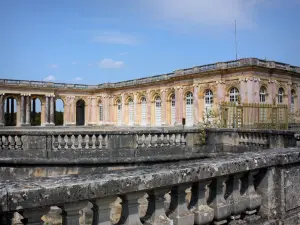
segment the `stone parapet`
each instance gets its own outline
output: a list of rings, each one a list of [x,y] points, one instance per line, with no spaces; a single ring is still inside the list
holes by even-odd
[[[122,200],[122,209],[120,221],[124,224],[185,224],[185,225],[214,223],[215,224],[264,224],[274,222],[278,224],[298,224],[300,211],[299,194],[300,177],[299,172],[300,148],[292,148],[288,149],[274,149],[267,151],[242,153],[202,160],[183,161],[170,164],[160,164],[123,171],[115,171],[56,177],[19,179],[14,181],[0,182],[0,211],[1,221],[10,221],[13,213],[17,212],[23,215],[23,224],[42,224],[41,217],[46,214],[52,206],[57,206],[62,209],[62,220],[64,225],[79,224],[79,211],[90,202],[94,204],[94,224],[112,224],[109,217],[110,213],[109,205],[118,195]],[[141,219],[137,213],[139,205],[138,199],[148,192],[147,212],[146,217]],[[191,186],[192,198],[186,204],[185,200],[186,192]],[[168,193],[171,195],[169,204],[163,204],[163,196]]]

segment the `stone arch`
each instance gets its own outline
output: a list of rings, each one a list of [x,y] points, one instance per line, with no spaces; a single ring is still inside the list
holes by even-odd
[[[64,99],[60,97],[56,97],[55,100],[55,109],[54,122],[56,126],[60,126],[64,125],[64,108],[65,104]]]
[[[85,125],[85,106],[86,104],[84,100],[83,99],[79,99],[78,101],[77,99],[76,106],[76,125]]]
[[[43,102],[43,97],[39,96],[33,96],[35,95],[31,96],[31,109],[30,120],[31,126],[40,126],[42,123]]]
[[[7,126],[17,126],[17,122],[18,106],[18,98],[14,95],[7,95],[3,97],[4,105],[3,103],[4,111],[3,109],[4,115],[4,125]]]

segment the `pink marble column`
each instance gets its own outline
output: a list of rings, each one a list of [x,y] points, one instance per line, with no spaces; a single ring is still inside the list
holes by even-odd
[[[76,104],[75,106],[76,103],[74,103],[75,101],[75,96],[70,96],[70,113],[71,111],[70,116],[70,124],[74,124],[75,125],[76,123],[75,112],[75,108]]]
[[[213,100],[218,102],[215,103],[218,103],[224,101],[225,101],[225,91],[224,82],[222,81],[218,81],[216,82],[217,84],[217,88],[216,99]],[[214,93],[213,93],[214,95],[216,94]]]
[[[291,84],[293,83],[289,82],[291,83],[288,83],[286,91],[288,92],[286,93],[284,93],[287,97],[288,98],[286,102],[284,102],[284,104],[288,104],[288,107],[290,107],[291,103]]]
[[[148,126],[151,125],[151,112],[152,114],[151,109],[151,99],[152,101],[151,97],[151,93],[150,90],[147,90],[147,118],[148,124],[147,124]]]
[[[121,116],[122,120],[121,124],[124,125],[125,125],[125,118],[126,114],[125,109],[126,109],[125,104],[125,98],[124,94],[121,94],[121,98],[122,108],[121,113],[123,114]]]
[[[244,103],[248,101],[247,90],[248,92],[247,87],[247,85],[248,81],[246,79],[248,78],[240,80],[240,85],[236,87],[238,88],[240,93],[240,97],[241,103]]]
[[[182,125],[183,111],[183,88],[179,86],[175,88],[175,93],[176,109],[176,124],[178,125]],[[177,106],[178,104],[178,108]]]
[[[199,100],[198,102],[199,96],[199,86],[197,85],[193,85],[194,87],[193,97],[194,111],[194,118],[193,120],[194,124],[198,124],[199,120]]]
[[[137,94],[134,94],[134,100],[133,98],[134,104],[134,125],[135,125],[139,124],[137,122]]]
[[[164,125],[166,124],[166,89],[162,89],[161,92],[162,107],[161,111],[162,110],[161,124]]]
[[[64,112],[65,116],[64,114],[64,125],[68,125],[70,121],[70,115],[69,117],[70,113],[70,96],[67,96],[65,99]]]

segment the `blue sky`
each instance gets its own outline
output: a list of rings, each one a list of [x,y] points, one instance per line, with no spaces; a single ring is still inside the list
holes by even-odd
[[[48,80],[59,82],[94,84],[106,82],[113,82],[171,72],[176,69],[185,68],[215,62],[235,59],[234,29],[234,19],[237,21],[238,57],[256,57],[280,61],[300,66],[300,0],[198,0],[89,0],[85,1],[73,0],[0,0],[0,25],[1,29],[0,42],[0,78],[39,80]]]

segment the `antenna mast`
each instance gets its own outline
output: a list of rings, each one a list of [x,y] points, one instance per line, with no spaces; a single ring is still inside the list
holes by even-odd
[[[237,54],[237,41],[236,28],[236,19],[235,22],[235,47],[236,57],[236,61],[238,59]]]

